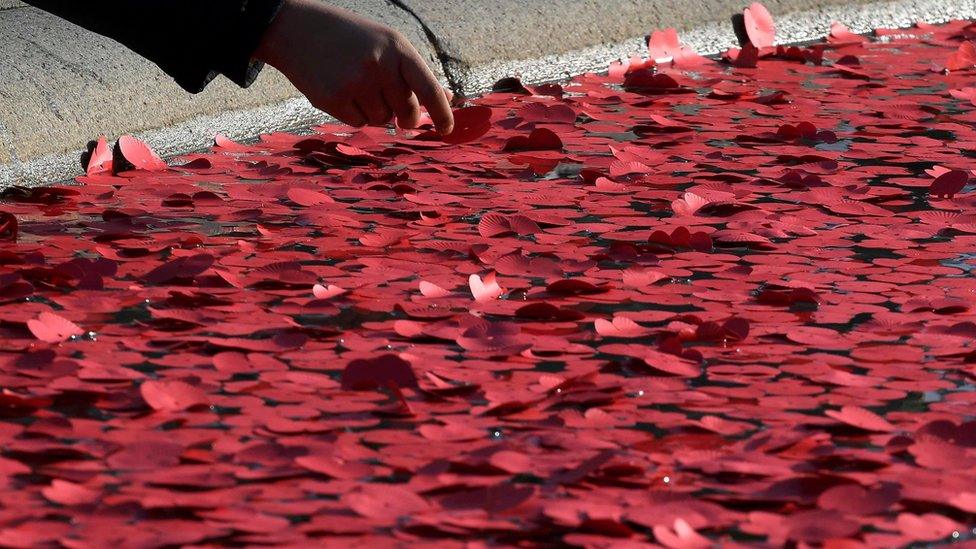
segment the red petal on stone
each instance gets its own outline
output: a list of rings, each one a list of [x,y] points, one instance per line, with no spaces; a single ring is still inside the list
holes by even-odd
[[[84,330],[74,323],[56,314],[48,312],[42,312],[35,318],[27,321],[27,325],[32,334],[39,340],[51,343],[59,343],[65,341],[74,336],[79,336],[84,334]]]
[[[395,521],[403,517],[411,517],[431,511],[431,505],[423,498],[406,488],[395,485],[385,485],[369,484],[360,486],[358,490],[342,496],[340,500],[361,516],[382,521]]]
[[[478,226],[479,234],[486,238],[491,238],[512,232],[512,228],[510,223],[508,217],[502,214],[494,213],[487,213],[481,217]]]
[[[419,290],[424,297],[431,298],[441,298],[449,296],[451,292],[433,283],[425,281],[419,281]]]
[[[180,412],[196,406],[207,404],[208,400],[206,393],[200,389],[185,382],[173,380],[150,381],[143,382],[139,389],[143,398],[150,407],[157,411],[172,412]]]
[[[332,198],[325,194],[314,190],[292,187],[287,192],[287,196],[289,200],[301,206],[309,207],[336,202]]]
[[[835,510],[847,514],[860,514],[869,515],[881,513],[887,510],[900,499],[901,492],[897,484],[885,484],[869,490],[855,484],[843,484],[831,488],[823,492],[818,498],[817,502],[820,507],[827,510]]]
[[[687,360],[674,355],[657,351],[648,351],[643,357],[644,362],[653,369],[669,374],[681,377],[694,378],[700,376],[702,372],[700,365],[690,360]]]
[[[552,131],[546,128],[538,128],[533,130],[528,136],[517,136],[509,138],[504,146],[503,150],[508,152],[521,151],[527,151],[562,150],[563,144],[559,136]]]
[[[929,193],[940,197],[944,196],[951,198],[962,190],[967,184],[969,180],[969,173],[962,170],[950,170],[937,176],[930,186]]]
[[[956,531],[960,531],[962,527],[959,523],[939,514],[931,513],[920,515],[909,513],[900,513],[897,518],[897,526],[901,533],[913,541],[924,541],[933,542],[946,538]]]
[[[388,354],[370,359],[359,359],[351,361],[343,371],[341,381],[343,390],[370,390],[383,388],[389,386],[418,388],[418,382],[410,363],[394,354]]]
[[[349,480],[367,477],[373,474],[373,468],[366,464],[355,462],[349,462],[333,456],[325,455],[308,455],[295,458],[295,463],[300,466],[310,471],[326,475],[333,478],[343,480]]]
[[[460,423],[450,423],[446,425],[423,424],[419,428],[419,433],[426,439],[437,442],[452,442],[478,440],[485,438],[486,434],[485,430],[480,429]]]
[[[313,287],[313,295],[318,299],[327,300],[345,294],[347,290],[334,285],[327,285],[315,284]]]
[[[743,45],[732,60],[733,66],[740,68],[756,68],[758,63],[759,55],[759,49],[750,42]]]
[[[675,519],[673,528],[669,528],[662,526],[655,526],[653,529],[654,537],[663,545],[671,549],[702,549],[713,546],[713,542],[709,539],[696,532],[684,519],[679,518]]]
[[[641,337],[650,333],[650,330],[641,326],[627,317],[617,316],[611,321],[600,319],[595,320],[594,327],[598,334],[605,337],[615,337],[626,338]]]
[[[557,124],[571,124],[575,122],[578,114],[569,106],[564,104],[553,104],[551,105],[539,102],[531,102],[524,105],[519,111],[520,116],[527,122],[537,122]]]
[[[445,143],[454,144],[459,144],[474,141],[485,135],[491,128],[492,109],[482,105],[463,108],[453,112],[455,125],[452,133],[441,138]]]
[[[824,414],[848,425],[869,431],[884,432],[890,432],[896,429],[894,426],[882,417],[864,408],[853,405],[849,405],[841,408],[841,410],[826,410]]]
[[[214,257],[209,254],[197,254],[193,256],[183,256],[170,261],[152,270],[142,278],[147,282],[153,284],[162,284],[178,278],[192,278],[205,272],[210,268],[214,261]]]
[[[105,173],[112,173],[113,169],[113,158],[112,149],[109,145],[105,136],[100,136],[91,149],[86,168],[86,174],[90,176]]]
[[[469,285],[472,295],[477,302],[482,303],[491,301],[500,297],[504,292],[497,282],[493,273],[492,273],[483,278],[476,274],[469,275]]]
[[[761,48],[772,47],[775,42],[775,26],[771,15],[765,7],[759,2],[754,2],[743,11],[745,25],[745,29],[751,43],[757,48]]]
[[[143,142],[131,136],[126,135],[119,138],[116,147],[116,151],[121,156],[117,159],[123,162],[115,162],[114,166],[116,170],[120,170],[127,169],[128,165],[133,169],[151,171],[165,171],[169,169],[164,161],[147,145]]]
[[[67,506],[84,505],[95,503],[99,499],[100,492],[72,482],[59,479],[53,479],[50,485],[42,489],[41,492],[45,498],[54,503]]]
[[[962,70],[971,68],[976,66],[976,43],[969,41],[965,41],[960,45],[958,49],[949,56],[945,64],[945,68],[950,71]]]

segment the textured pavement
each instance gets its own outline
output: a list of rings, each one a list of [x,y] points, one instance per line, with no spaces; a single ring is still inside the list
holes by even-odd
[[[298,126],[314,120],[310,107],[288,117],[288,108],[281,103],[299,94],[278,72],[268,69],[248,91],[220,78],[199,95],[188,95],[155,66],[116,43],[30,7],[0,10],[0,48],[5,53],[0,60],[0,140],[0,181],[38,181],[70,177],[77,169],[77,153],[88,141],[103,133],[116,138],[119,134],[165,129],[153,142],[165,155],[200,148],[220,130],[238,137],[253,136],[272,127]],[[399,29],[424,52],[433,67],[440,66],[419,25],[401,10],[390,9],[385,0],[356,0],[335,2]],[[221,114],[276,104],[274,112],[260,110],[238,120],[226,120]]]

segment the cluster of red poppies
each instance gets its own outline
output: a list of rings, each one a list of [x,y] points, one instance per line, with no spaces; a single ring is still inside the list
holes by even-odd
[[[467,538],[496,544],[695,548],[721,541],[888,546],[971,537],[976,507],[976,346],[976,203],[969,188],[976,138],[972,83],[976,26],[961,22],[856,36],[837,24],[825,42],[801,48],[776,47],[769,13],[755,4],[743,18],[750,44],[715,61],[689,52],[672,30],[651,35],[650,55],[559,85],[529,87],[511,79],[458,113],[458,131],[442,140],[434,133],[322,126],[311,137],[279,133],[242,145],[220,137],[212,151],[167,164],[131,137],[93,147],[79,185],[6,189],[0,207],[0,546],[151,546],[207,543],[384,546],[460,547]]]

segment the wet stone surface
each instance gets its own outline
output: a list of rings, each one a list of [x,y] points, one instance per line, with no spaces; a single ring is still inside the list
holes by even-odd
[[[651,56],[676,59],[653,70],[638,63],[532,90],[511,82],[459,112],[463,129],[445,143],[430,134],[320,126],[314,135],[272,134],[249,146],[219,138],[213,150],[166,165],[135,139],[96,149],[80,185],[4,191],[0,210],[0,545],[141,546],[225,543],[461,546],[465,537],[499,544],[704,547],[716,542],[817,544],[837,539],[877,546],[969,539],[976,507],[976,424],[973,418],[976,210],[971,187],[974,148],[973,27],[958,23],[857,37],[836,26],[829,41],[803,49],[746,49],[725,63],[699,58],[663,32],[651,41]],[[763,17],[753,14],[748,37],[758,44],[769,38]]]

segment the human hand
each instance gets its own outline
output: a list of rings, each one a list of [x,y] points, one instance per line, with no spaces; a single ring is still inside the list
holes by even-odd
[[[256,58],[277,68],[304,94],[314,106],[353,126],[386,125],[395,116],[399,127],[415,129],[421,117],[420,104],[426,108],[437,130],[442,134],[449,134],[453,128],[453,118],[449,100],[450,92],[442,88],[415,48],[395,30],[317,0],[285,0],[277,16],[267,31],[255,54]]]

